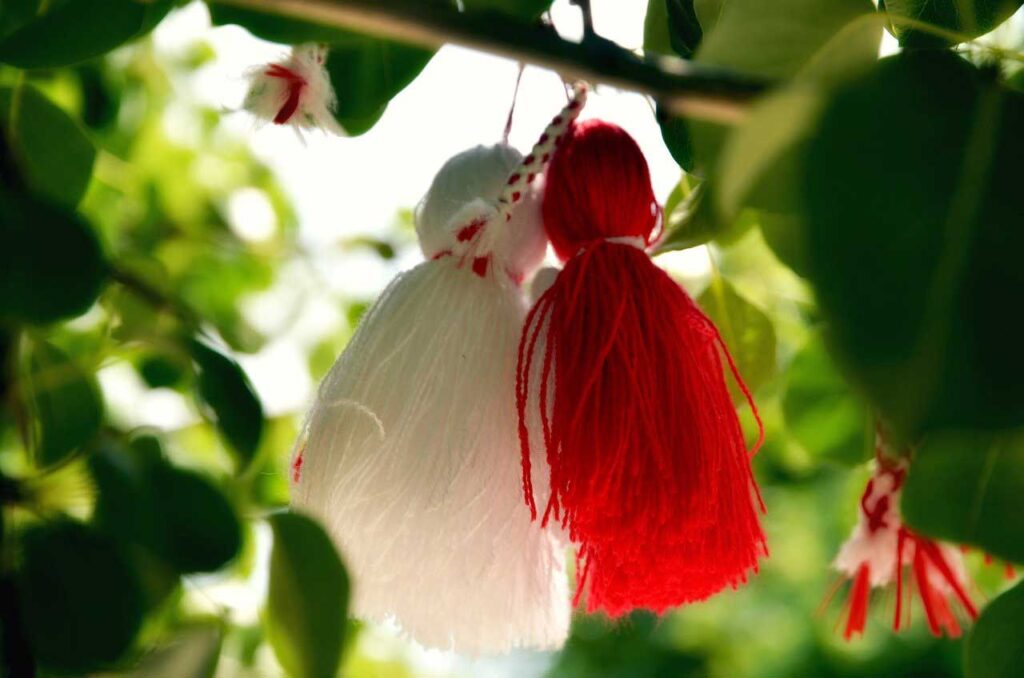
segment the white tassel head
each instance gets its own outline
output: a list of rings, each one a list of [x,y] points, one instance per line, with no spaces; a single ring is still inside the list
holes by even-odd
[[[307,44],[294,47],[289,55],[281,61],[253,69],[249,74],[250,86],[242,107],[261,121],[282,125],[288,124],[298,131],[308,129],[318,129],[336,134],[344,133],[333,114],[337,100],[326,69],[327,47],[317,44]]]
[[[491,146],[477,146],[456,155],[443,165],[416,211],[416,229],[424,256],[429,259],[450,255],[461,256],[471,249],[474,257],[492,256],[496,264],[517,282],[530,275],[543,261],[547,243],[540,217],[540,182],[535,182],[525,189],[521,199],[505,221],[500,218],[497,199],[522,160],[522,155],[515,149],[502,143]],[[483,229],[479,233],[471,229]]]

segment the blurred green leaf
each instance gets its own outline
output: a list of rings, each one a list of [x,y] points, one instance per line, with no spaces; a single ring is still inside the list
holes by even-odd
[[[676,54],[685,58],[691,57],[696,50],[702,37],[702,29],[694,7],[694,0],[649,0],[644,25],[644,51],[668,55]]]
[[[988,434],[963,432],[930,435],[916,454],[903,491],[902,508],[906,523],[923,533],[946,540],[975,546],[995,556],[1017,563],[1024,563],[1024,513],[1018,509],[1024,490],[1024,433]]]
[[[21,536],[22,560],[17,576],[23,622],[36,659],[44,670],[61,673],[83,673],[93,671],[118,660],[132,644],[142,622],[142,599],[136,574],[115,543],[84,525],[69,520],[33,527]]]
[[[714,275],[708,287],[697,301],[701,307],[717,327],[734,360],[747,387],[753,393],[772,378],[776,371],[776,337],[772,323],[765,313],[738,294],[732,285],[719,275]],[[727,380],[734,399],[743,399],[743,395],[731,376],[731,372],[726,364]]]
[[[433,51],[310,23],[283,19],[276,14],[212,4],[210,9],[213,22],[218,25],[232,23],[242,26],[258,37],[288,44],[296,44],[313,41],[327,43],[330,47],[326,66],[338,99],[336,118],[349,135],[359,135],[369,130],[383,114],[389,101],[416,77],[433,55]]]
[[[241,526],[233,508],[221,492],[208,480],[196,473],[161,464],[149,469],[146,501],[151,502],[156,523],[152,551],[180,573],[211,572],[219,569],[237,556],[241,547]]]
[[[0,38],[4,37],[34,18],[37,14],[40,0],[5,0],[0,6]]]
[[[466,12],[485,11],[494,11],[525,20],[535,19],[550,7],[552,0],[462,0],[462,6]]]
[[[1012,15],[1022,4],[1021,0],[884,0],[884,9],[888,14],[896,36],[904,47],[942,47],[981,35],[990,31]],[[959,34],[960,39],[930,31],[919,24],[926,24]]]
[[[814,61],[819,52],[824,48],[852,22],[876,10],[869,0],[786,0],[770,3],[759,0],[733,0],[721,4],[713,30],[704,26],[702,41],[693,59],[699,63],[730,68],[749,75],[772,79],[786,79],[796,75]],[[693,169],[706,176],[715,166],[720,152],[729,135],[729,129],[714,123],[669,118],[661,123],[668,147],[692,148],[682,157],[693,156]],[[701,7],[696,5],[696,16],[702,16]],[[685,134],[681,131],[680,124],[688,130]]]
[[[4,218],[4,228],[0,229],[0,319],[41,324],[80,314],[89,308],[99,293],[106,276],[106,269],[99,243],[93,230],[77,216],[61,208],[25,195],[12,194],[0,187],[0,213]]]
[[[820,338],[816,336],[806,343],[793,359],[786,372],[786,381],[782,404],[787,430],[806,450],[817,457],[851,465],[859,464],[869,459],[873,450],[874,432],[872,418],[868,409],[838,373]]]
[[[168,642],[145,656],[129,675],[133,678],[211,678],[215,675],[224,638],[223,627],[217,623],[192,624],[179,630]]]
[[[663,140],[672,157],[685,172],[693,172],[698,171],[691,128],[691,123],[683,118],[671,116],[659,106],[656,110],[656,118],[659,123]]]
[[[1024,581],[999,596],[986,607],[968,637],[965,649],[965,666],[967,678],[1009,678],[1018,675],[1024,663],[1024,635],[1020,632],[1024,621]]]
[[[247,377],[237,363],[196,339],[192,344],[192,355],[196,365],[198,379],[197,386],[199,399],[209,407],[218,429],[238,458],[239,469],[245,468],[256,455],[264,426],[262,406]]]
[[[876,11],[870,0],[784,0],[780,2],[766,3],[759,0],[731,0],[724,3],[719,20],[713,30],[706,32],[695,60],[705,64],[732,68],[745,73],[771,78],[786,78],[794,75],[830,40],[845,26],[862,15]]]
[[[343,646],[349,597],[349,581],[344,567],[330,538],[316,522],[299,514],[277,514],[270,518],[274,539],[270,568],[270,580],[266,612],[266,626],[268,638],[281,664],[290,675],[299,678],[327,678],[337,673]]]
[[[722,224],[710,208],[710,201],[706,199],[707,187],[703,182],[690,189],[684,188],[682,181],[689,182],[683,178],[666,200],[664,218],[666,235],[658,246],[658,252],[663,252],[688,249],[710,242],[722,230]]]
[[[38,424],[39,436],[35,451],[35,463],[42,468],[57,464],[94,436],[102,423],[103,405],[99,390],[92,376],[84,371],[62,351],[54,346],[43,342],[37,342],[32,345],[30,360],[30,397],[33,413]]]
[[[170,354],[152,353],[142,358],[138,364],[139,374],[150,388],[172,388],[181,384],[185,379],[189,367],[186,361]]]
[[[164,459],[158,439],[148,436],[142,436],[133,440],[129,448],[109,442],[90,456],[90,467],[99,492],[93,520],[97,527],[123,541],[140,544],[176,572],[185,574],[218,570],[238,555],[241,547],[241,525],[231,504],[214,484],[196,472],[175,468]]]
[[[701,650],[681,648],[670,636],[669,625],[659,623],[658,617],[647,611],[637,611],[621,621],[613,622],[600,615],[580,615],[573,620],[572,633],[549,675],[561,678],[639,678],[695,677],[708,675],[708,657],[702,655]]]
[[[99,4],[91,0],[68,0],[54,3],[50,10],[33,21],[26,23],[0,41],[0,61],[21,68],[47,68],[77,63],[103,54],[151,30],[173,8],[174,0],[159,0],[144,3],[131,0],[105,0]]]
[[[27,184],[41,195],[71,208],[77,205],[85,191],[91,177],[96,150],[77,121],[31,86],[23,86],[17,89],[8,87],[0,88],[0,121],[8,136],[8,144],[18,163]],[[11,113],[16,110],[16,129],[11,128]]]
[[[908,434],[935,427],[1004,427],[1024,422],[1024,359],[1017,332],[1009,331],[1005,299],[1024,298],[1024,273],[1017,256],[1024,248],[1024,229],[1019,228],[1024,199],[1017,180],[1019,159],[1024,156],[1024,98],[1001,89],[993,80],[950,52],[918,52],[885,59],[876,69],[845,87],[830,102],[812,136],[804,169],[809,273],[843,365],[897,430]]]

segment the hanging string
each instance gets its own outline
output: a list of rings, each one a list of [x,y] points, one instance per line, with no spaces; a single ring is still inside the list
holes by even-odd
[[[502,137],[503,143],[508,144],[513,122],[513,119],[521,83],[522,76],[525,69],[525,62],[519,62],[518,66],[518,70],[508,113]]]

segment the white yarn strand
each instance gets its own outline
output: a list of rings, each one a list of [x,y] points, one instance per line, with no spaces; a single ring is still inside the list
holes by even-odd
[[[426,646],[474,654],[502,652],[517,647],[554,648],[565,642],[571,617],[563,549],[553,535],[532,522],[522,499],[514,388],[516,351],[526,306],[515,281],[538,266],[545,247],[535,195],[523,200],[508,222],[495,223],[495,205],[486,199],[497,196],[520,157],[507,146],[474,148],[448,161],[417,211],[417,229],[428,260],[396,278],[367,313],[345,351],[324,381],[305,427],[300,478],[293,488],[293,504],[318,516],[336,540],[354,576],[353,612],[374,620],[394,619],[411,637]],[[480,236],[458,240],[468,221],[480,225]],[[476,257],[490,257],[483,276],[471,266]]]

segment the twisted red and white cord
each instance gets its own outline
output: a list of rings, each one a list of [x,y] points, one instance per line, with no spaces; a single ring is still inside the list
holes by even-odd
[[[513,208],[522,198],[526,189],[543,170],[554,150],[565,136],[569,128],[581,112],[586,102],[589,89],[586,83],[580,82],[574,85],[573,94],[566,106],[553,118],[532,149],[509,179],[498,201],[498,213],[507,221]]]

